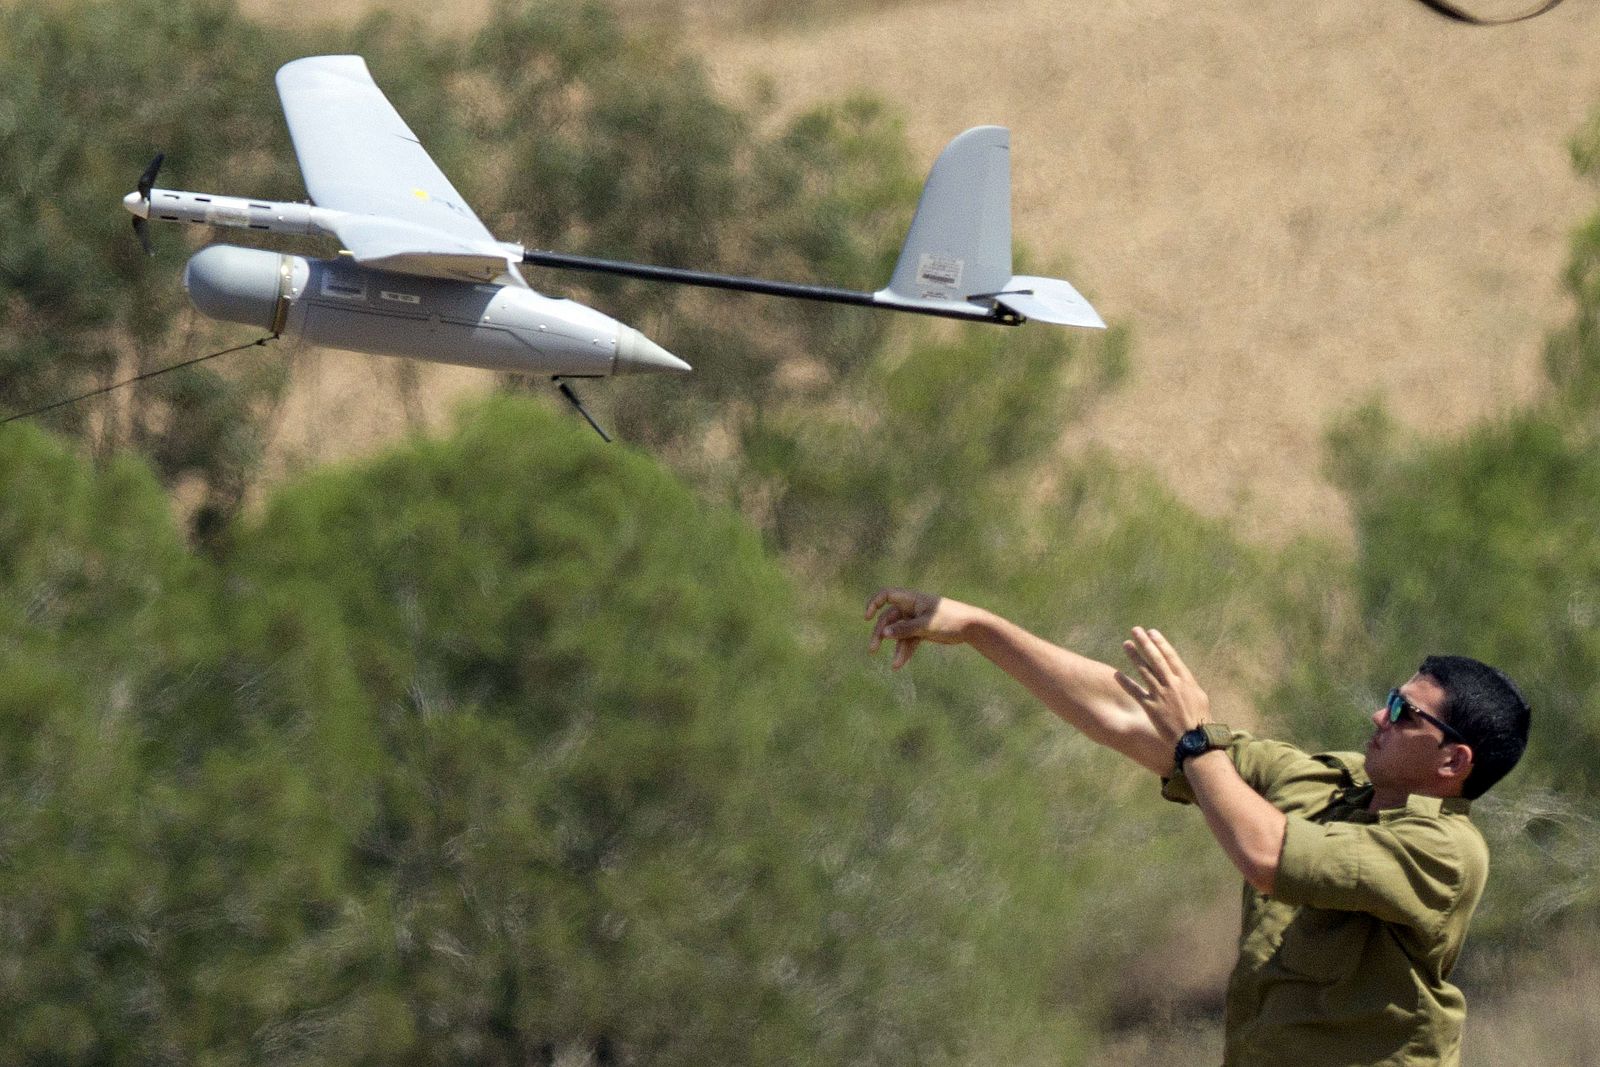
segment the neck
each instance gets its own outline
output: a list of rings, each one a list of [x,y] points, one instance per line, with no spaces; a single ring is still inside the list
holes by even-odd
[[[1404,806],[1411,795],[1419,795],[1446,798],[1461,795],[1459,791],[1446,792],[1441,790],[1424,788],[1410,789],[1394,786],[1381,786],[1374,783],[1374,792],[1366,810],[1374,813]]]
[[[1375,785],[1373,794],[1368,806],[1367,811],[1374,813],[1389,809],[1403,807],[1411,794],[1408,790],[1381,787]]]

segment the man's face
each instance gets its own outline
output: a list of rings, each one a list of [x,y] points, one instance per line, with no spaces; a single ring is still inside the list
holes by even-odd
[[[1460,758],[1456,744],[1440,744],[1448,739],[1438,726],[1412,714],[1405,714],[1398,722],[1390,723],[1387,706],[1380,706],[1371,716],[1376,731],[1366,746],[1366,770],[1373,783],[1380,788],[1432,795],[1453,795],[1460,790],[1459,774],[1446,773]],[[1415,707],[1444,721],[1450,721],[1444,711],[1447,696],[1437,681],[1419,673],[1399,688],[1401,695]]]

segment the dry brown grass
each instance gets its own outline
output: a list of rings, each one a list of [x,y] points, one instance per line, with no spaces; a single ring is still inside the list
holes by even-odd
[[[1496,1067],[1513,1064],[1529,1067],[1569,1067],[1600,1062],[1600,1016],[1594,1011],[1595,991],[1600,988],[1600,963],[1596,962],[1594,934],[1580,933],[1552,939],[1538,955],[1531,954],[1509,967],[1503,978],[1470,1001],[1463,1060],[1466,1067]]]
[[[915,146],[929,160],[952,133],[988,121],[1013,128],[1016,232],[1041,260],[1062,262],[1108,317],[1132,324],[1137,340],[1131,384],[1067,437],[1066,448],[1092,439],[1161,471],[1189,502],[1270,543],[1307,530],[1341,536],[1349,523],[1342,499],[1320,474],[1322,432],[1332,416],[1376,394],[1416,432],[1438,436],[1527,403],[1539,391],[1541,338],[1567,311],[1559,283],[1570,229],[1595,203],[1570,169],[1565,142],[1600,97],[1600,4],[1569,4],[1532,23],[1498,30],[1468,30],[1395,0],[1309,5],[1300,0],[1204,5],[1148,0],[1074,6],[1042,0],[950,0],[864,9],[778,32],[734,30],[696,1],[630,0],[622,6],[643,14],[682,11],[725,92],[737,96],[767,77],[787,111],[868,89],[903,108]],[[406,422],[372,383],[390,373],[380,362],[329,355],[293,411],[323,426],[312,449],[340,455]],[[439,26],[464,28],[481,21],[489,0],[389,0]],[[431,418],[484,377],[427,368],[420,395]],[[324,8],[272,5],[273,16],[311,22]]]
[[[867,88],[905,108],[915,143],[929,158],[952,132],[992,121],[1013,128],[1016,234],[1043,258],[1071,259],[1071,275],[1108,317],[1131,323],[1137,336],[1133,381],[1071,438],[1100,440],[1125,457],[1155,465],[1190,502],[1271,541],[1304,530],[1340,532],[1346,521],[1342,500],[1319,474],[1322,432],[1330,417],[1373,394],[1385,397],[1404,424],[1439,435],[1527,402],[1539,389],[1541,337],[1566,311],[1559,283],[1570,228],[1593,206],[1593,195],[1572,175],[1565,142],[1600,96],[1600,6],[1569,5],[1528,25],[1494,31],[1465,30],[1396,0],[1307,5],[1299,0],[1203,5],[1148,0],[1088,5],[947,0],[772,38],[719,40],[707,53],[729,93],[766,74],[793,107]]]

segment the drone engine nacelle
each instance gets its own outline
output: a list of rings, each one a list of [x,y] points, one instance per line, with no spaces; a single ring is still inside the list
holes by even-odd
[[[345,259],[316,259],[222,244],[207,247],[189,259],[183,282],[196,309],[211,318],[253,326],[290,340],[300,339],[325,347],[412,358],[521,373],[591,377],[630,373],[685,372],[690,367],[630,327],[584,305],[544,296],[521,285],[472,283],[368,269]]]

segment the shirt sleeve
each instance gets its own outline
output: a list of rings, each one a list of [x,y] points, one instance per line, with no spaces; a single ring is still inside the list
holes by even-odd
[[[1322,825],[1293,814],[1287,820],[1283,850],[1272,893],[1274,899],[1297,905],[1370,913],[1382,921],[1409,926],[1431,936],[1444,923],[1459,896],[1464,879],[1462,850],[1438,819],[1400,818],[1370,824],[1339,822]]]
[[[1330,789],[1341,783],[1342,773],[1339,768],[1317,760],[1299,748],[1285,742],[1257,739],[1246,731],[1235,731],[1226,749],[1240,776],[1256,792],[1278,805],[1277,790],[1287,781],[1313,778],[1326,779]],[[1163,779],[1162,797],[1175,802],[1194,804],[1194,794],[1181,769],[1177,769],[1171,777]]]

